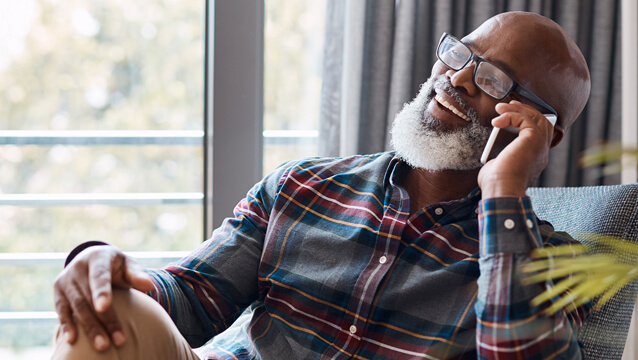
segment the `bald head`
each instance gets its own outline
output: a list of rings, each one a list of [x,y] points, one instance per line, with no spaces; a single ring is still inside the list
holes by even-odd
[[[490,18],[474,31],[463,39],[469,42],[482,43],[490,47],[495,47],[500,55],[510,57],[504,61],[509,64],[514,71],[510,75],[519,83],[536,94],[555,109],[559,116],[558,125],[565,129],[570,126],[582,111],[588,99],[590,91],[590,77],[586,62],[579,48],[560,26],[552,20],[537,14],[525,12],[506,12]]]

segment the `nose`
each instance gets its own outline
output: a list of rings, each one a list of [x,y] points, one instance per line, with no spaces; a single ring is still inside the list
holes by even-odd
[[[470,96],[476,96],[479,92],[479,90],[473,81],[473,75],[474,69],[476,65],[474,61],[473,61],[460,70],[456,71],[452,69],[448,69],[445,74],[449,78],[450,82],[455,88],[460,89],[464,89],[466,93]]]

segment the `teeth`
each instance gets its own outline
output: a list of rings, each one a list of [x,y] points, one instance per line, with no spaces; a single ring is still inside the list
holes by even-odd
[[[455,107],[446,101],[445,101],[441,95],[437,94],[436,93],[435,98],[441,105],[442,105],[446,108],[453,112],[453,113],[461,118],[466,121],[471,121],[469,117],[460,111]]]

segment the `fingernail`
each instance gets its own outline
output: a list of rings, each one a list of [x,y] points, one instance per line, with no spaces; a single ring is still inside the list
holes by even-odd
[[[106,298],[103,296],[99,296],[101,297],[98,297],[95,303],[95,307],[98,312],[102,312],[102,311],[106,310]]]
[[[126,340],[124,334],[120,331],[116,331],[112,336],[113,341],[116,346],[122,346],[125,342]]]
[[[107,348],[108,346],[108,341],[104,336],[100,335],[97,335],[94,340],[94,344],[95,348],[99,350],[103,350]]]

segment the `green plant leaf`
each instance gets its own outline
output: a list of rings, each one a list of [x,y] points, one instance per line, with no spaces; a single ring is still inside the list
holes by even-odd
[[[590,301],[595,301],[594,309],[598,310],[623,288],[638,279],[638,244],[616,237],[590,233],[575,234],[588,239],[589,245],[566,245],[549,248],[538,249],[533,252],[531,262],[521,266],[521,270],[525,275],[522,280],[524,284],[542,283],[552,280],[556,283],[531,301],[533,306],[538,306],[554,298],[554,302],[544,311],[551,314],[564,309],[570,311]]]

